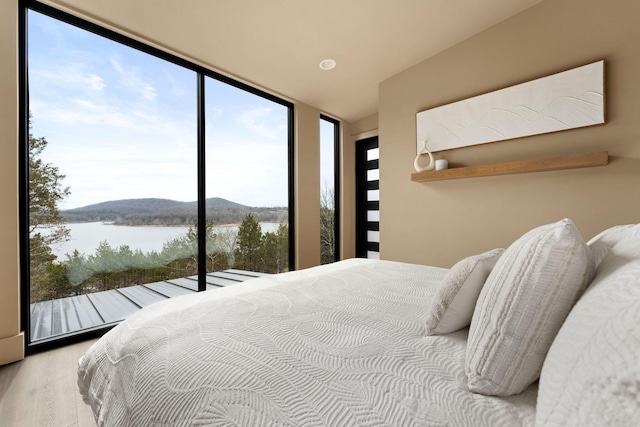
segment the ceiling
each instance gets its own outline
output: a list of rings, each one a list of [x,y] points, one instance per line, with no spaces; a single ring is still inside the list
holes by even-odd
[[[209,67],[293,101],[299,101],[314,107],[329,115],[352,122],[376,113],[378,109],[378,85],[382,81],[542,1],[538,0],[134,0],[45,0],[46,3],[124,31],[130,35],[142,38]],[[320,70],[319,63],[326,58],[333,58],[338,64],[332,71]]]

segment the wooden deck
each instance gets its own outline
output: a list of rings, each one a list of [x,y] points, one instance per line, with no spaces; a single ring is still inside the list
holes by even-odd
[[[142,308],[155,302],[178,296],[197,292],[197,276],[181,278],[122,288],[31,304],[31,342],[118,322]],[[264,273],[258,273],[231,269],[207,274],[207,291],[231,285],[265,275]]]

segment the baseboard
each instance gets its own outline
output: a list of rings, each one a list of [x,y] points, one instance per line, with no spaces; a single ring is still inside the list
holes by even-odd
[[[0,339],[0,365],[2,365],[18,361],[24,359],[24,335],[22,332],[18,334],[10,337]]]

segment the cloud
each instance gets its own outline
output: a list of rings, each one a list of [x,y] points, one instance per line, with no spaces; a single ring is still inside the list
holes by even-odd
[[[153,101],[157,96],[157,91],[153,86],[142,79],[139,68],[135,67],[126,67],[121,64],[119,58],[116,56],[111,56],[110,61],[113,67],[117,72],[120,78],[120,82],[129,89],[139,93],[143,98],[149,101]]]
[[[30,108],[33,113],[33,135],[46,137],[50,144],[43,153],[43,160],[53,163],[66,175],[62,185],[71,187],[71,195],[60,204],[64,208],[76,207],[111,199],[149,197],[158,197],[189,201],[197,198],[197,142],[196,81],[194,72],[114,44],[103,43],[101,48],[63,37],[60,46],[51,46],[44,37],[41,48],[30,51]],[[206,117],[207,135],[207,195],[224,197],[244,204],[258,206],[279,206],[287,204],[288,169],[287,164],[287,114],[284,108],[228,85],[217,82],[207,93]]]
[[[268,107],[259,107],[244,111],[237,116],[236,122],[254,134],[270,139],[275,139],[287,128],[285,124],[281,124],[281,117],[275,118],[272,116],[273,109]]]
[[[63,87],[70,87],[75,91],[90,92],[95,94],[95,92],[102,92],[106,86],[105,80],[100,76],[90,71],[86,70],[86,65],[75,63],[65,63],[57,67],[40,68],[32,67],[32,69],[38,69],[34,72],[30,71],[30,86],[41,84],[45,86],[49,86],[53,85]]]
[[[99,76],[95,74],[89,74],[85,76],[87,85],[90,89],[98,91],[102,91],[106,85],[103,79]]]

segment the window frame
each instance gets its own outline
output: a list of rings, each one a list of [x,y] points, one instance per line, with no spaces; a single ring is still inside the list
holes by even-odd
[[[198,221],[199,224],[206,224],[206,208],[205,103],[205,77],[209,77],[283,106],[287,109],[287,118],[288,204],[289,270],[295,270],[295,244],[294,149],[294,104],[279,97],[160,49],[151,46],[143,42],[34,0],[19,0],[18,16],[19,24],[18,44],[19,80],[19,213],[21,328],[26,333],[25,346],[26,354],[50,349],[102,335],[116,324],[104,325],[70,334],[63,334],[47,339],[31,342],[30,329],[30,276],[29,272],[30,254],[28,229],[29,225],[29,195],[28,143],[29,127],[28,42],[28,10],[34,11],[60,21],[195,72],[197,76],[197,166]],[[198,227],[198,292],[206,290],[206,227]]]
[[[335,237],[334,261],[338,261],[341,259],[340,242],[341,242],[340,235],[341,228],[340,225],[340,215],[341,209],[340,196],[341,178],[340,145],[340,138],[341,134],[340,129],[340,121],[321,113],[320,119],[328,122],[332,124],[334,129],[333,136],[334,182],[334,233]]]

